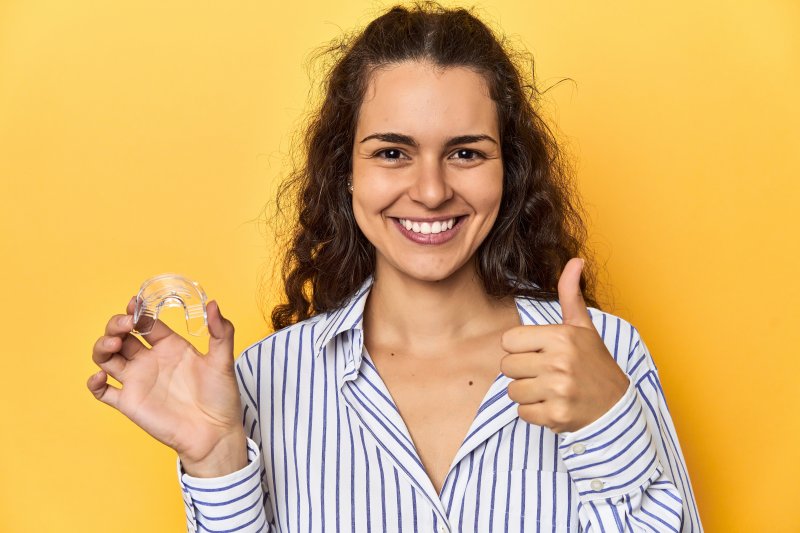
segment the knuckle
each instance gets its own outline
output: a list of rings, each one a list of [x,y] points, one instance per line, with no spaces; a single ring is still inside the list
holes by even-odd
[[[567,376],[571,376],[573,373],[573,365],[568,356],[560,356],[552,362],[552,369],[553,374],[561,378]]]
[[[102,347],[104,337],[102,337],[96,341],[93,347],[92,352],[92,358],[93,362],[98,363],[102,360],[102,357],[106,352]]]
[[[554,380],[550,385],[550,389],[553,394],[557,397],[562,397],[563,387],[562,382],[559,380]]]
[[[575,342],[576,338],[576,333],[577,328],[569,325],[564,325],[559,329],[557,337],[563,345],[571,345]]]
[[[93,387],[92,384],[95,376],[91,376],[87,381],[87,388],[97,400],[101,399],[103,392],[102,386]]]
[[[565,426],[569,421],[570,413],[568,408],[565,404],[561,404],[554,407],[551,411],[551,415],[550,417],[553,424],[557,426]]]
[[[560,356],[555,358],[554,358],[549,362],[548,369],[551,373],[557,374],[568,373],[570,370],[570,366],[568,362],[564,356]]]
[[[560,372],[564,374],[570,375],[574,374],[576,366],[581,364],[576,352],[572,349],[568,348],[558,359],[558,367]]]
[[[574,392],[574,387],[572,381],[568,379],[562,379],[557,382],[554,386],[555,391],[560,397],[565,398],[571,398]]]

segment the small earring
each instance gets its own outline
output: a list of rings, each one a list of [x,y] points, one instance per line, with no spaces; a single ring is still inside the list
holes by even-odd
[[[353,186],[352,179],[353,178],[348,179],[347,184],[348,191],[352,194],[353,190]]]

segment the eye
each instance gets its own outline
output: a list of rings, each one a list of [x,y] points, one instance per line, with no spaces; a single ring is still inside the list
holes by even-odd
[[[467,161],[471,161],[479,159],[485,159],[484,155],[477,151],[468,149],[460,149],[453,153],[454,155],[458,154],[460,156],[456,159],[462,159]]]
[[[403,153],[399,149],[393,148],[389,148],[387,149],[383,149],[378,151],[373,154],[373,157],[378,157],[378,159],[382,159],[388,161],[395,162],[400,160]],[[382,157],[381,154],[386,154],[387,157]]]

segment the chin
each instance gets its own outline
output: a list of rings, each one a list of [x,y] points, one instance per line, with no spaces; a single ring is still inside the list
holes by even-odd
[[[451,273],[436,273],[428,271],[429,272],[416,273],[418,272],[405,272],[406,276],[410,277],[418,281],[431,282],[439,282],[445,280],[450,277]]]
[[[452,276],[464,266],[463,263],[445,264],[441,262],[421,261],[412,263],[402,260],[398,262],[392,262],[391,268],[403,275],[418,281],[435,282],[446,280]]]

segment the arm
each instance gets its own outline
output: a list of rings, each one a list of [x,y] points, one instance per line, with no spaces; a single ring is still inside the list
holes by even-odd
[[[179,481],[185,506],[188,532],[203,531],[235,531],[243,533],[260,533],[276,531],[267,487],[264,481],[264,468],[261,456],[261,436],[253,386],[254,378],[248,366],[243,364],[247,356],[245,352],[236,361],[235,368],[243,409],[243,424],[247,438],[248,465],[242,469],[224,476],[211,478],[193,477],[185,473],[178,458],[177,465]]]
[[[628,358],[626,371],[630,380],[629,387],[619,402],[599,419],[572,433],[561,433],[560,454],[571,475],[579,496],[579,514],[582,531],[667,532],[702,532],[702,527],[675,429],[666,402],[655,365],[644,343],[635,329],[631,328],[632,347]]]

